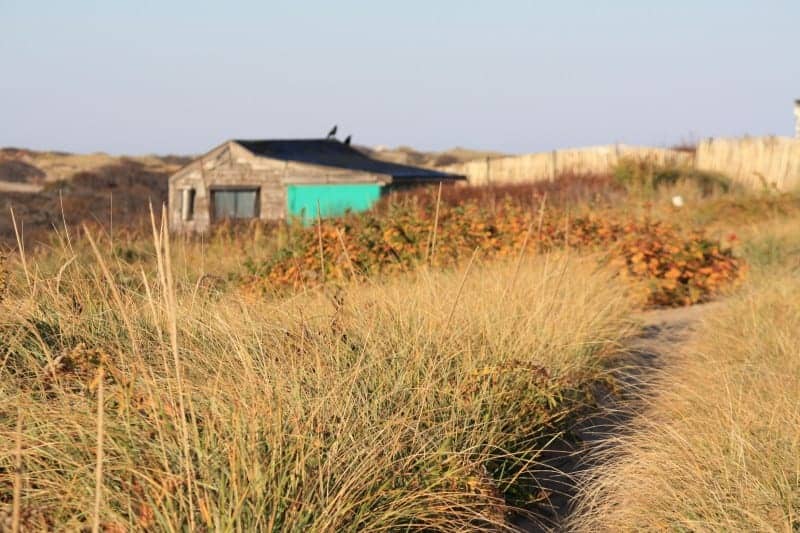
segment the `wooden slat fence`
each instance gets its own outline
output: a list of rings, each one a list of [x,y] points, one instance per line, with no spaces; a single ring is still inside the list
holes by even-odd
[[[446,171],[466,175],[472,185],[518,183],[551,180],[560,175],[566,174],[581,175],[610,173],[622,158],[647,159],[661,165],[689,165],[702,170],[722,173],[739,182],[752,187],[771,186],[783,191],[800,187],[800,140],[782,137],[760,137],[736,139],[711,139],[700,142],[695,153],[669,149],[623,145],[611,145],[563,150],[504,157],[480,159],[442,167]]]

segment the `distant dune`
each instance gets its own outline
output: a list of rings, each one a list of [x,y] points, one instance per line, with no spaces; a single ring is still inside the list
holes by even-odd
[[[51,151],[37,151],[20,148],[0,148],[0,182],[26,183],[43,186],[48,183],[71,179],[76,174],[82,172],[92,172],[102,168],[117,165],[124,161],[136,162],[151,171],[164,172],[171,172],[190,160],[190,157],[176,156],[114,156],[103,153],[79,154]]]
[[[178,156],[150,156],[120,157],[101,153],[89,154],[72,154],[60,152],[42,152],[17,148],[1,148],[0,153],[0,245],[14,243],[14,235],[10,211],[12,207],[26,241],[42,241],[48,238],[54,226],[59,227],[63,225],[62,215],[69,225],[76,226],[86,222],[110,225],[112,204],[114,225],[118,227],[140,221],[150,201],[156,206],[167,200],[167,183],[169,175],[191,159]]]
[[[440,167],[490,157],[500,157],[507,155],[499,152],[476,150],[457,147],[442,152],[422,152],[406,146],[402,146],[394,148],[376,147],[367,147],[359,146],[358,149],[373,157],[387,161],[397,163],[428,167]]]

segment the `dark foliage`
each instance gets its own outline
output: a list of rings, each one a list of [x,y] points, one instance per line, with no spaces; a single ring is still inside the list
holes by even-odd
[[[17,182],[33,182],[43,180],[46,175],[42,170],[35,166],[20,160],[10,159],[12,160],[0,160],[0,181]]]
[[[443,205],[456,206],[471,202],[491,208],[509,200],[516,206],[534,209],[539,207],[546,192],[547,204],[560,206],[579,203],[603,203],[622,198],[625,194],[625,189],[610,175],[570,175],[564,174],[551,181],[543,181],[515,184],[498,184],[472,187],[461,184],[451,184],[442,186],[441,201]],[[389,204],[415,204],[424,208],[435,204],[438,193],[438,186],[427,186],[396,191],[385,197],[377,207],[377,211],[384,211]]]
[[[134,229],[148,225],[150,202],[158,212],[162,204],[167,202],[168,192],[168,173],[164,171],[154,171],[139,162],[124,159],[119,163],[102,167],[90,172],[79,172],[69,180],[49,184],[43,192],[35,194],[7,194],[0,206],[4,212],[0,218],[0,243],[13,244],[14,236],[8,209],[13,206],[18,223],[24,224],[25,242],[32,244],[48,241],[52,235],[52,227],[62,228],[65,221],[70,228],[75,229],[86,223],[110,230],[112,225],[118,229]]]

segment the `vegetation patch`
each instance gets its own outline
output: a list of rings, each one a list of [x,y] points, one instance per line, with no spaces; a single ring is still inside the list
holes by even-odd
[[[636,283],[645,293],[648,306],[687,305],[706,301],[739,279],[745,271],[743,263],[734,256],[730,247],[709,238],[701,231],[687,232],[665,222],[597,212],[573,217],[563,210],[528,209],[507,197],[491,208],[473,201],[453,205],[413,204],[390,204],[379,213],[353,214],[338,220],[321,221],[315,226],[294,232],[283,247],[266,262],[250,265],[251,272],[270,289],[276,286],[295,288],[313,286],[324,282],[411,271],[426,264],[449,269],[464,263],[478,250],[483,258],[514,258],[523,253],[567,249],[599,254],[601,262],[616,266],[623,277]]]
[[[13,159],[7,160],[0,159],[0,181],[19,182],[28,182],[41,181],[47,176],[41,169],[24,161],[17,160]]]
[[[630,332],[629,301],[614,279],[592,261],[558,254],[524,259],[523,263],[485,265],[478,261],[458,272],[417,272],[376,284],[356,284],[334,291],[311,291],[277,302],[244,300],[236,290],[211,298],[198,281],[171,275],[178,270],[159,243],[140,270],[140,285],[128,281],[127,266],[98,253],[73,260],[75,249],[53,250],[53,273],[44,265],[31,271],[31,286],[15,286],[0,306],[0,443],[0,516],[8,520],[18,504],[23,528],[81,530],[98,520],[103,530],[314,530],[319,531],[404,530],[508,530],[507,514],[540,496],[534,489],[539,453],[568,426],[569,419],[591,402],[590,384],[604,377],[604,364]]]
[[[168,250],[164,231],[148,237],[127,228],[58,229],[49,246],[20,258],[6,256],[7,288],[0,300],[0,442],[10,443],[0,450],[0,520],[9,521],[16,501],[22,524],[32,530],[85,530],[97,519],[105,530],[508,530],[508,515],[528,505],[546,505],[548,495],[537,486],[542,451],[572,428],[575,417],[596,407],[595,392],[631,331],[631,307],[685,305],[723,294],[743,277],[745,266],[732,247],[756,267],[798,262],[796,223],[781,218],[796,213],[796,198],[790,195],[756,195],[772,212],[748,211],[752,221],[779,225],[769,238],[758,227],[719,239],[686,227],[703,213],[724,229],[735,223],[748,204],[741,192],[715,193],[679,211],[657,195],[636,199],[619,187],[593,189],[603,177],[534,185],[398,193],[370,213],[304,226],[259,223],[217,226],[211,235],[173,239]],[[758,336],[739,306],[729,336],[739,342],[742,330],[762,343],[752,353],[794,346],[789,334]],[[753,526],[780,524],[789,502]],[[668,523],[691,530],[693,524],[672,514]],[[755,424],[750,429],[776,439],[774,429]],[[696,353],[708,369],[723,368],[719,358],[709,362]],[[733,463],[722,462],[714,472],[732,472]],[[770,496],[750,492],[763,508]],[[105,183],[89,176],[81,188]],[[730,484],[714,497],[720,502],[732,489]],[[795,497],[786,485],[775,484],[777,491]],[[701,412],[702,402],[690,405],[689,414]],[[760,368],[752,357],[742,368]],[[667,434],[648,439],[667,444]],[[713,478],[696,496],[716,486]]]
[[[728,192],[733,187],[730,179],[721,174],[697,170],[689,166],[665,166],[646,158],[623,158],[614,170],[614,176],[617,182],[631,192],[638,194],[651,194],[660,189],[678,184],[682,182],[694,185],[706,196],[719,192]]]
[[[782,272],[778,267],[722,307],[711,310],[686,350],[674,356],[658,384],[658,394],[647,402],[648,410],[620,440],[616,455],[599,469],[584,491],[581,507],[570,529],[581,531],[800,531],[800,412],[797,395],[800,390],[800,359],[797,348],[800,343],[800,283],[795,272]]]

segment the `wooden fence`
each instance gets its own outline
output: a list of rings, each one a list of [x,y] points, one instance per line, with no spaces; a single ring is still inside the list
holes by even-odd
[[[777,137],[736,139],[713,139],[700,142],[695,153],[669,149],[620,145],[611,145],[585,148],[560,150],[516,156],[480,159],[442,167],[443,170],[468,176],[469,184],[478,185],[501,183],[516,183],[549,180],[564,174],[582,175],[610,173],[622,158],[646,159],[665,166],[693,166],[702,170],[722,173],[743,184],[756,187],[768,184],[782,190],[800,187],[800,140]]]
[[[736,139],[711,139],[703,141],[698,145],[694,164],[698,169],[721,173],[740,183],[754,187],[770,186],[781,190],[800,189],[800,140],[783,137],[755,137]]]

